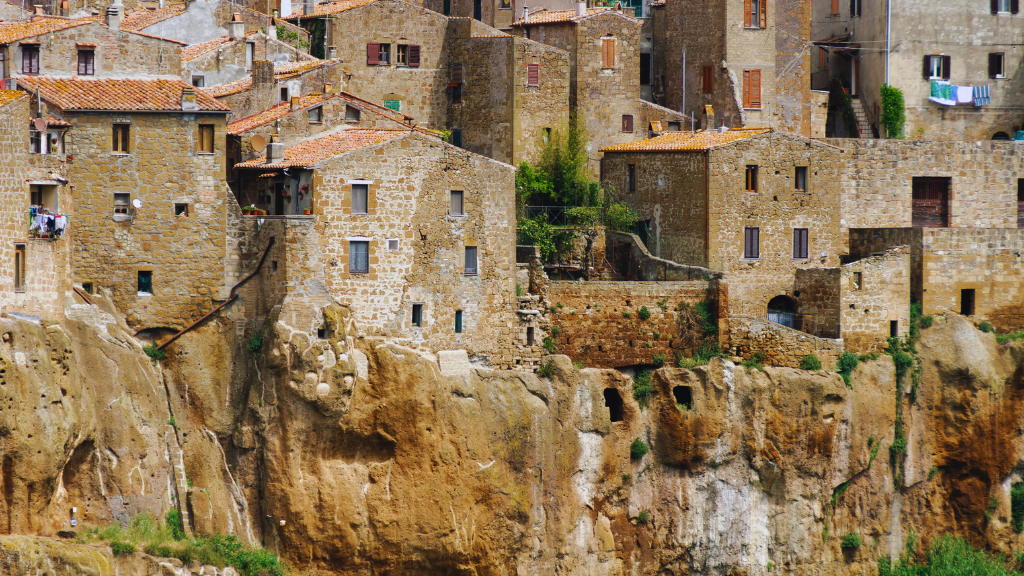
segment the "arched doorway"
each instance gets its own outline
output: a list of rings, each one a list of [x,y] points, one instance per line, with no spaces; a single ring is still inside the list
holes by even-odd
[[[767,309],[767,320],[777,323],[790,328],[796,328],[797,320],[797,304],[794,299],[786,295],[780,295],[773,298],[768,302]]]
[[[995,133],[992,138],[992,140],[1000,140],[1004,141],[1009,140],[1011,139],[1008,133],[1000,131],[1000,132]]]

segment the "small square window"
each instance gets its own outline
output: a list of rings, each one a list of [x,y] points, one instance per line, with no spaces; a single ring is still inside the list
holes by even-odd
[[[807,167],[801,167],[795,167],[794,186],[795,191],[802,192],[806,192],[807,188]]]
[[[387,247],[388,251],[399,251],[399,239],[387,239]]]
[[[477,246],[465,246],[465,275],[475,275],[478,273],[477,250]]]
[[[193,86],[196,87],[203,88],[205,85],[205,77],[202,75],[193,75],[191,81]]]
[[[622,115],[622,132],[627,133],[631,133],[634,131],[633,122],[633,115]]]
[[[78,76],[89,76],[94,75],[94,62],[95,54],[94,50],[88,49],[78,49]]]
[[[863,277],[862,272],[853,272],[852,279],[852,286],[853,290],[861,290],[863,285]]]
[[[393,100],[385,99],[384,104],[385,108],[397,112],[401,111],[401,100]]]
[[[326,328],[320,326],[317,330],[317,338],[321,340],[327,339],[327,332]]]
[[[745,169],[745,192],[756,193],[758,189],[758,165],[747,165]]]
[[[281,87],[280,90],[280,101],[283,102],[288,102],[289,100],[289,92],[287,87]]]
[[[308,111],[308,117],[309,123],[313,124],[317,124],[322,122],[322,107],[318,106],[318,107],[313,108]]]
[[[180,217],[189,217],[189,205],[186,203],[175,203],[174,208],[175,216]]]
[[[83,281],[82,286],[83,291],[89,294],[93,293],[94,286],[92,282],[84,282]]]
[[[453,191],[450,192],[450,204],[449,215],[454,216],[465,216],[464,205],[464,191]]]
[[[988,70],[990,78],[1005,78],[1005,62],[1004,53],[990,53],[988,57]]]
[[[346,122],[360,122],[360,109],[350,106],[346,106],[346,110],[345,117]]]
[[[668,131],[676,132],[681,130],[681,123],[677,121],[669,121],[667,124]]]
[[[368,184],[352,184],[352,214],[368,214]]]
[[[349,264],[350,268],[349,272],[355,274],[364,274],[369,272],[369,241],[349,241]]]
[[[152,271],[138,271],[137,275],[138,283],[138,294],[153,294],[152,277]]]
[[[412,306],[412,314],[411,325],[414,327],[423,327],[423,303],[413,303]]]
[[[113,213],[116,214],[125,215],[129,214],[130,198],[130,193],[114,193],[113,198]]]

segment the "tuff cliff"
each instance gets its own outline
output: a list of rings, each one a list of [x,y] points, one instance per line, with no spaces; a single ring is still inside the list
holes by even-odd
[[[919,386],[897,385],[891,357],[860,363],[848,387],[836,373],[771,367],[752,371],[720,359],[692,371],[664,367],[653,374],[655,392],[644,410],[633,397],[632,376],[612,370],[576,369],[565,356],[554,356],[551,377],[489,370],[359,335],[357,320],[335,304],[323,309],[324,338],[290,327],[277,308],[261,325],[262,343],[229,320],[214,320],[179,340],[166,361],[155,367],[102,296],[97,307],[69,306],[69,320],[45,325],[1,318],[0,533],[51,536],[68,528],[73,505],[82,524],[104,524],[147,510],[160,516],[180,498],[196,533],[233,533],[281,554],[296,572],[330,574],[654,574],[873,573],[877,557],[898,553],[910,531],[921,541],[951,531],[993,550],[1010,551],[1020,539],[1010,526],[1010,487],[1023,471],[1024,346],[1001,346],[958,315],[939,320],[916,344],[922,367]],[[9,574],[37,574],[32,555],[53,559],[69,574],[188,572],[180,563],[165,569],[141,553],[115,559],[104,546],[4,536],[0,555]],[[889,448],[897,438],[897,417],[907,439],[905,459]],[[840,538],[851,531],[864,537],[858,549],[841,550]],[[639,437],[651,448],[642,458],[632,460],[629,446]],[[621,397],[621,421],[611,422],[612,406]]]

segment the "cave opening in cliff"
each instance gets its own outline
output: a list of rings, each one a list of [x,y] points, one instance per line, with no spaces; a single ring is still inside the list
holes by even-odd
[[[672,391],[677,405],[684,407],[688,410],[692,408],[692,389],[688,386],[675,386]]]
[[[611,422],[621,422],[623,419],[623,402],[620,394],[618,390],[613,388],[607,388],[604,390],[605,406],[609,409],[610,419]]]

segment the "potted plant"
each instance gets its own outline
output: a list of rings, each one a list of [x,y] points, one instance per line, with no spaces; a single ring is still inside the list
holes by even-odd
[[[255,208],[252,204],[245,206],[242,208],[243,212],[243,215],[253,215]]]
[[[303,209],[303,214],[306,215],[310,215],[311,213],[311,209],[310,209],[306,208],[308,209]]]

